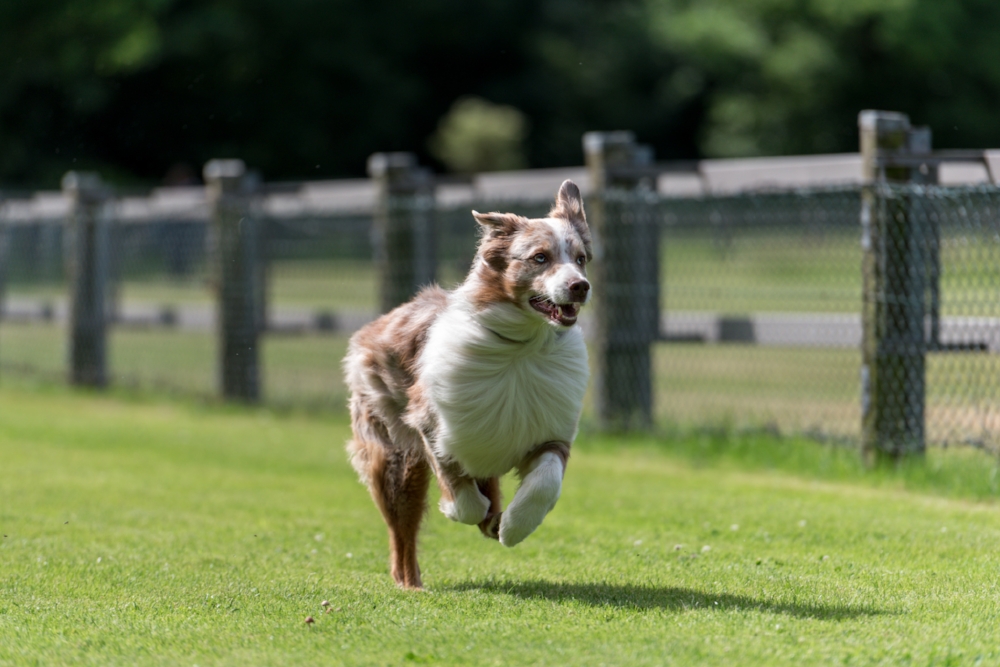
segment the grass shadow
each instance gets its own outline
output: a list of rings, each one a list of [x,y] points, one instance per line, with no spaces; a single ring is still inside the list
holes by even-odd
[[[541,599],[562,602],[577,601],[591,606],[633,610],[662,610],[683,611],[699,609],[728,610],[752,610],[818,620],[844,620],[890,614],[894,612],[862,606],[831,605],[802,602],[775,602],[742,595],[714,594],[687,588],[622,585],[603,583],[571,583],[531,580],[518,582],[498,581],[466,582],[443,587],[443,589],[457,592],[478,591],[494,594],[504,594],[527,600]]]

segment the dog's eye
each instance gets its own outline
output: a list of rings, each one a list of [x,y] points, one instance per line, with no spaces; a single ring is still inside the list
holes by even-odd
[[[547,260],[547,256],[543,253],[537,253],[533,258],[536,262],[540,264],[544,264]]]
[[[577,258],[576,263],[581,266],[584,266],[586,259],[585,261],[585,256],[582,255]]]

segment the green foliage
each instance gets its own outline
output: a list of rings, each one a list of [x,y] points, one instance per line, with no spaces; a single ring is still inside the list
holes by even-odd
[[[512,551],[430,511],[421,543],[425,593],[400,592],[389,582],[385,527],[345,457],[346,421],[275,415],[266,411],[108,398],[53,388],[14,391],[7,384],[0,399],[0,664],[125,665],[449,664],[928,665],[996,664],[996,579],[1000,526],[995,504],[943,499],[932,479],[927,496],[907,491],[917,474],[902,470],[894,480],[867,474],[848,453],[766,436],[709,435],[655,440],[586,439],[575,448],[559,504],[536,533]],[[954,467],[975,488],[981,476],[958,458]]]
[[[863,108],[893,109],[910,113],[916,123],[929,124],[936,132],[937,145],[981,147],[992,145],[1000,139],[986,121],[982,109],[1000,100],[1000,71],[994,42],[982,28],[1000,26],[1000,6],[980,0],[941,3],[934,0],[811,0],[760,0],[748,3],[740,0],[649,0],[652,28],[661,47],[675,54],[684,66],[694,68],[706,83],[706,109],[700,129],[700,149],[709,156],[758,155],[856,150],[856,114]]]
[[[93,166],[115,169],[114,160],[104,162],[93,146],[80,145],[82,126],[112,104],[117,94],[115,77],[140,76],[160,55],[161,37],[158,22],[162,15],[163,2],[122,2],[118,0],[42,0],[38,2],[0,2],[0,174],[0,178],[24,178],[57,182],[62,173],[71,168]]]
[[[447,115],[443,117],[429,143],[430,152],[452,171],[469,173],[518,169],[526,167],[523,144],[527,133],[527,120],[523,113],[511,106],[495,105],[478,97],[462,97],[452,106]]]
[[[993,120],[1000,98],[1000,63],[996,45],[1000,5],[993,0],[633,0],[615,4],[592,0],[511,0],[366,3],[358,1],[272,0],[182,2],[178,0],[42,0],[0,3],[0,179],[6,184],[53,184],[69,168],[99,168],[116,180],[159,181],[173,164],[185,163],[195,171],[209,157],[240,156],[270,179],[363,175],[366,156],[377,150],[413,150],[429,161],[428,139],[456,101],[471,95],[521,110],[532,126],[524,145],[526,163],[540,168],[581,162],[580,137],[588,130],[630,129],[656,148],[659,159],[857,150],[856,115],[863,108],[898,109],[936,130],[936,145],[956,148],[1000,145],[1000,131]]]

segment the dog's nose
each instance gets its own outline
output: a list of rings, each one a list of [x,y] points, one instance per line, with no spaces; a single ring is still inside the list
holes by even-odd
[[[571,297],[574,301],[581,301],[585,300],[590,288],[589,282],[585,280],[579,280],[569,285],[569,290]]]

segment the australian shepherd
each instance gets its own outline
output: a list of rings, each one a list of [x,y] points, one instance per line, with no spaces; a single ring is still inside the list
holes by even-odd
[[[589,373],[586,348],[576,319],[591,293],[585,270],[592,257],[592,243],[578,187],[565,180],[547,217],[533,220],[509,213],[471,213],[482,229],[476,256],[466,280],[450,293],[436,286],[426,287],[410,301],[361,329],[351,338],[344,365],[350,396],[353,436],[347,447],[353,464],[389,526],[392,578],[405,589],[422,587],[416,549],[431,473],[437,478],[441,493],[440,510],[451,520],[480,527],[483,534],[511,548],[533,532],[558,500],[570,447],[576,435]],[[515,468],[522,482],[508,506],[502,512],[499,478]]]

